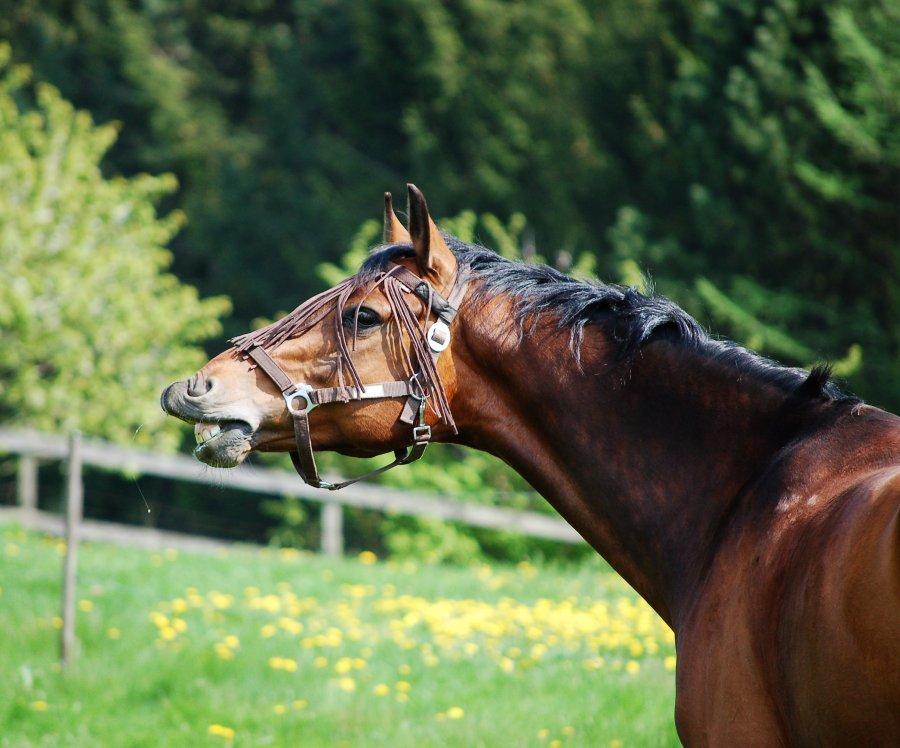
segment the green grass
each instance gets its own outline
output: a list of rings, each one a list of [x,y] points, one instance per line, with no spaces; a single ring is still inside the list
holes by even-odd
[[[580,745],[677,745],[672,720],[673,701],[672,646],[668,630],[620,579],[599,564],[569,571],[528,567],[457,568],[429,567],[249,550],[234,550],[211,556],[152,552],[88,543],[80,550],[78,636],[81,654],[65,674],[57,665],[61,543],[5,525],[0,533],[0,745],[116,745],[505,746]],[[210,725],[223,725],[225,736],[209,734]]]

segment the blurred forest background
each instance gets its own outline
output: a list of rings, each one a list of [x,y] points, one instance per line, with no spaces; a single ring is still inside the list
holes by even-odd
[[[287,310],[349,271],[378,236],[382,193],[416,181],[445,228],[509,255],[549,262],[574,273],[648,288],[649,279],[713,330],[791,365],[830,360],[849,390],[884,408],[900,411],[900,2],[896,0],[391,0],[145,0],[0,0],[0,421],[57,431],[73,427],[107,438],[174,450],[192,440],[186,428],[164,421],[156,402],[162,384],[187,375],[231,336]],[[156,512],[149,520],[180,529],[303,545],[315,536],[315,513],[297,500],[253,505],[225,490],[212,494],[142,478]],[[434,560],[564,553],[551,545],[441,524],[355,512],[349,524],[349,544]],[[445,491],[468,500],[524,506],[542,505],[516,476],[486,456],[445,447],[415,467],[390,473],[391,483]],[[98,475],[87,506],[95,516],[142,521],[134,485]]]

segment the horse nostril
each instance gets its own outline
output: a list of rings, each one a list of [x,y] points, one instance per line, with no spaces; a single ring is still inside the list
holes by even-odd
[[[198,398],[208,393],[212,388],[213,384],[212,380],[206,379],[199,372],[188,380],[186,393],[188,397]]]

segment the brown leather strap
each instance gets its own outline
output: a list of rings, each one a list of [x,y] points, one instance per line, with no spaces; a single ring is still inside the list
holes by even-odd
[[[446,299],[426,281],[403,266],[393,265],[390,273],[414,294],[427,304],[431,301],[431,309],[434,314],[449,325],[455,317],[458,310],[456,306]],[[466,285],[456,282],[454,292],[458,287]]]
[[[286,393],[294,388],[294,384],[268,354],[260,346],[254,346],[247,351],[247,355],[253,359],[273,381],[282,393]]]
[[[295,438],[298,449],[290,453],[291,459],[296,471],[307,484],[328,490],[338,490],[355,483],[381,474],[399,465],[409,464],[422,457],[430,441],[431,435],[430,427],[421,422],[413,429],[414,445],[394,451],[394,461],[359,476],[336,483],[325,482],[319,477],[312,448],[307,414],[296,414],[294,418]],[[424,419],[424,401],[422,401],[418,410],[419,420]]]
[[[295,468],[305,482],[316,487],[322,486],[322,482],[319,476],[312,446],[308,413],[292,413],[295,441],[298,449],[290,454]]]
[[[413,394],[409,381],[392,381],[375,384],[364,385],[362,389],[353,386],[315,389],[310,392],[309,397],[311,402],[316,405],[323,405],[338,402],[347,402],[353,400],[404,397]]]

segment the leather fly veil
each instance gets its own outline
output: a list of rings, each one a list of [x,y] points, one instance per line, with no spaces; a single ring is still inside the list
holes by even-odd
[[[437,367],[437,359],[450,343],[450,327],[465,291],[466,281],[462,269],[458,273],[449,297],[445,298],[426,281],[399,264],[391,264],[387,270],[378,274],[366,297],[381,286],[392,311],[392,325],[409,377],[405,380],[368,384],[362,382],[351,355],[357,340],[359,309],[365,298],[354,308],[352,341],[348,344],[344,311],[348,300],[368,279],[357,275],[309,299],[281,320],[259,330],[234,338],[230,341],[241,356],[250,359],[264,371],[281,391],[293,422],[296,449],[290,453],[294,466],[304,482],[315,487],[336,490],[403,464],[409,464],[422,456],[431,438],[431,430],[425,419],[427,406],[456,434],[457,430]],[[319,475],[311,443],[308,413],[317,406],[356,400],[405,398],[400,421],[411,425],[411,445],[395,451],[393,462],[358,477],[337,483],[326,482]],[[333,309],[337,346],[337,367],[338,387],[314,388],[305,383],[294,383],[268,353],[290,338],[303,334],[321,322]],[[415,294],[423,303],[422,319],[417,318],[405,297]],[[404,332],[409,339],[409,348],[404,342]]]

